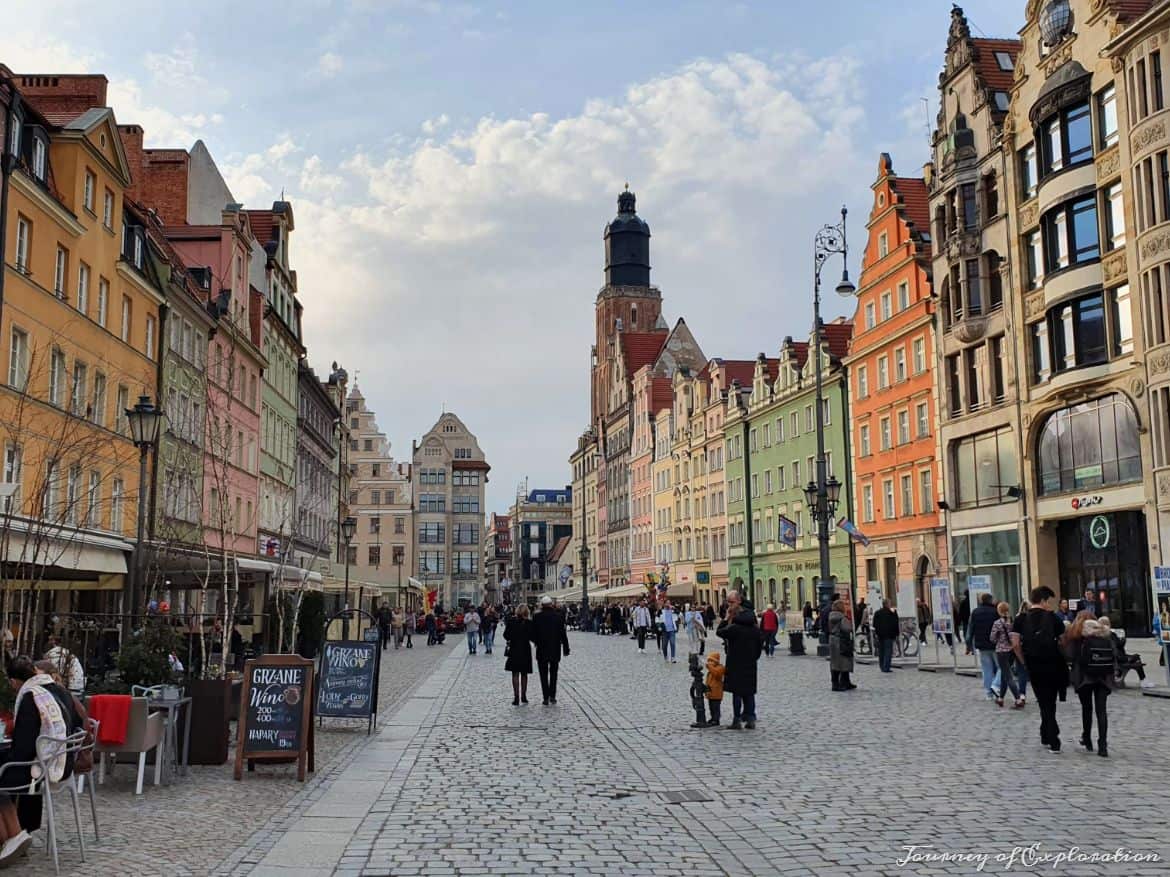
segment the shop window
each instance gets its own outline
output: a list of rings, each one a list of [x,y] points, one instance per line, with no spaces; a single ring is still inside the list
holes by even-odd
[[[1039,491],[1041,495],[1139,481],[1142,475],[1137,419],[1133,408],[1123,397],[1113,394],[1099,399],[1061,409],[1049,415],[1041,430],[1037,450]]]

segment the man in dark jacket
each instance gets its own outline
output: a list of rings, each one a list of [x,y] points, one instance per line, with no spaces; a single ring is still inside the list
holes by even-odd
[[[757,664],[763,649],[763,639],[753,611],[744,607],[738,591],[729,591],[727,597],[728,605],[726,616],[716,629],[716,635],[725,641],[727,652],[726,670],[724,676],[724,689],[733,693],[733,721],[728,727],[735,730],[743,728],[754,729],[756,720]]]
[[[894,644],[899,634],[900,628],[899,620],[896,612],[890,608],[890,599],[883,599],[881,608],[873,615],[873,627],[878,646],[879,666],[881,672],[887,673],[892,672],[892,658]]]
[[[996,695],[995,680],[998,668],[994,645],[990,638],[991,629],[998,617],[992,593],[985,592],[980,595],[979,604],[971,614],[966,636],[966,641],[969,651],[972,647],[978,652],[985,692],[988,699],[994,699]]]
[[[969,591],[964,591],[963,597],[955,609],[955,626],[956,635],[961,638],[965,638],[971,615],[970,598]]]
[[[550,597],[546,596],[541,599],[541,611],[536,614],[532,621],[532,641],[535,647],[544,705],[556,704],[556,691],[559,662],[562,655],[569,656],[570,650],[564,618],[555,608]]]
[[[1060,731],[1056,716],[1056,699],[1064,700],[1069,678],[1068,664],[1060,644],[1066,626],[1052,610],[1056,598],[1052,589],[1046,586],[1039,586],[1030,592],[1031,607],[1028,612],[1017,617],[1013,626],[1013,645],[1017,658],[1025,665],[1036,696],[1041,718],[1040,734],[1042,744],[1049,747],[1054,754],[1061,750]]]

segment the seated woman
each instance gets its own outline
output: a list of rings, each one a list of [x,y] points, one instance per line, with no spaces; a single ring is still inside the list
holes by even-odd
[[[13,745],[5,752],[0,754],[0,763],[33,761],[37,757],[36,740],[43,735],[61,739],[81,726],[69,693],[46,673],[39,671],[29,657],[21,656],[14,659],[9,668],[10,680],[19,687],[13,712],[15,719],[11,735]],[[5,867],[15,858],[25,853],[31,840],[28,832],[40,829],[42,813],[41,795],[16,795],[16,800],[0,795],[0,868]],[[40,770],[34,766],[8,769],[0,777],[0,785],[10,788],[32,783],[32,771]],[[48,762],[49,776],[54,782],[70,776],[73,757],[61,755]]]

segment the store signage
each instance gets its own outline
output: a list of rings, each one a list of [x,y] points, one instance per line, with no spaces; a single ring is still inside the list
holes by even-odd
[[[1081,510],[1100,505],[1103,501],[1102,495],[1088,495],[1090,496],[1076,497],[1071,500],[1071,505],[1074,510]]]
[[[1099,550],[1104,549],[1109,545],[1111,535],[1111,531],[1109,521],[1107,517],[1103,515],[1097,515],[1090,520],[1089,529],[1089,538],[1093,547]]]
[[[795,548],[797,539],[797,526],[795,522],[783,515],[779,515],[777,520],[779,541],[783,544],[791,548]]]

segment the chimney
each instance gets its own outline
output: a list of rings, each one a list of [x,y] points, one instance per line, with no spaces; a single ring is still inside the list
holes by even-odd
[[[108,79],[103,74],[82,74],[72,75],[50,74],[19,74],[18,86],[23,96],[41,113],[72,114],[73,119],[93,107],[106,107]]]
[[[143,202],[144,160],[143,144],[144,138],[143,129],[137,125],[118,125],[118,131],[126,156],[131,178],[131,184],[126,193],[130,199]]]

